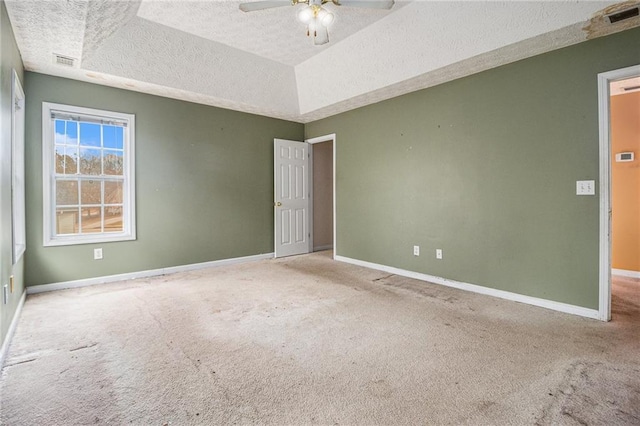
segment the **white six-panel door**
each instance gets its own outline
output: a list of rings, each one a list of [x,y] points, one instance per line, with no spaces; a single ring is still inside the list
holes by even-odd
[[[309,157],[308,144],[302,142],[274,139],[274,178],[275,186],[274,190],[275,244],[275,257],[281,257],[309,253],[310,247],[309,241],[310,235],[309,222],[310,205],[309,188]]]

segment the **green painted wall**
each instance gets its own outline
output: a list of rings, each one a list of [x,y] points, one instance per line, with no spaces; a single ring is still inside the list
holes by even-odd
[[[0,201],[0,291],[2,286],[9,283],[9,276],[14,275],[14,291],[9,296],[8,305],[3,305],[0,292],[0,344],[4,342],[20,299],[24,291],[23,269],[23,260],[19,261],[16,265],[12,265],[12,200],[11,192],[12,182],[12,146],[11,123],[12,72],[14,68],[24,84],[22,61],[15,40],[4,2],[0,2]]]
[[[27,72],[25,88],[27,99],[27,232],[26,281],[28,285],[37,285],[266,253],[273,252],[273,138],[301,140],[305,127],[301,124],[59,78]],[[42,163],[41,140],[42,127],[41,106],[44,101],[136,114],[136,178],[137,240],[132,242],[106,243],[44,248],[42,230]],[[92,260],[95,247],[103,247],[104,259],[99,261]]]
[[[597,73],[640,64],[640,29],[634,29],[528,59],[305,125],[306,138],[337,133],[337,251],[338,255],[589,308],[598,309],[599,197],[575,195],[576,180],[597,180],[599,173]],[[421,245],[421,257],[412,256],[412,245]],[[443,249],[444,260],[435,260],[435,249]]]
[[[640,29],[634,29],[528,59],[305,125],[32,73],[25,73],[27,98],[27,229],[26,283],[36,285],[271,252],[273,248],[272,187],[273,177],[272,138],[294,139],[337,133],[337,249],[339,255],[595,309],[598,302],[598,197],[576,197],[575,180],[598,179],[597,73],[640,63]],[[42,248],[41,107],[42,100],[136,114],[137,241],[129,242]],[[94,247],[104,248],[104,261],[92,261]],[[422,256],[412,256],[412,245],[421,245]],[[435,260],[435,248],[444,250],[444,260]]]

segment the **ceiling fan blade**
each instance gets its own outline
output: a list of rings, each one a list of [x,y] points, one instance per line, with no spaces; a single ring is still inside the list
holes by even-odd
[[[393,0],[333,0],[333,3],[340,6],[353,7],[365,8],[378,9],[391,9],[396,2]]]
[[[322,45],[328,43],[329,41],[328,31],[327,28],[319,24],[315,30],[314,43],[314,45]]]
[[[268,0],[266,1],[257,1],[253,2],[243,3],[239,5],[239,9],[244,12],[249,12],[267,9],[285,6],[291,6],[292,4],[291,0]]]

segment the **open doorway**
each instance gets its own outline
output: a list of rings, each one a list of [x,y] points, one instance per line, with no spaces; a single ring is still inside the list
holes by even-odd
[[[313,163],[312,167],[313,173],[313,252],[333,249],[333,157],[333,140],[323,142],[311,145],[313,152]]]
[[[334,171],[335,163],[335,135],[329,135],[306,140],[310,147],[311,157],[311,177],[312,195],[311,199],[312,221],[312,251],[334,250],[335,255],[335,175]]]
[[[633,313],[629,311],[633,306],[625,302],[636,299],[635,292],[640,293],[640,119],[640,76],[610,82],[610,104],[611,184],[611,229],[612,305],[613,315]]]
[[[627,293],[634,288],[640,294],[640,163],[637,157],[640,152],[640,96],[640,74],[640,65],[603,73],[598,75],[600,140],[600,240],[599,319],[606,321],[611,319],[613,297],[617,309],[629,307],[618,294],[612,295],[612,291]]]
[[[336,253],[336,221],[335,209],[336,191],[335,179],[336,139],[335,134],[309,139],[304,142],[274,139],[274,258],[283,257],[333,249],[333,258]]]

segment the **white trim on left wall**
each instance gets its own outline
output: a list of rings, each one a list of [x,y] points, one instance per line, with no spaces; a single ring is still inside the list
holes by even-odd
[[[106,276],[84,279],[62,282],[27,287],[27,294],[33,294],[52,291],[82,287],[128,280],[164,275],[173,273],[190,271],[203,269],[256,261],[274,258],[274,253],[263,254],[198,263],[156,269]]]
[[[0,349],[0,368],[4,367],[4,362],[9,349],[10,344],[16,329],[20,315],[26,299],[27,291],[25,290],[22,294],[8,330]]]

